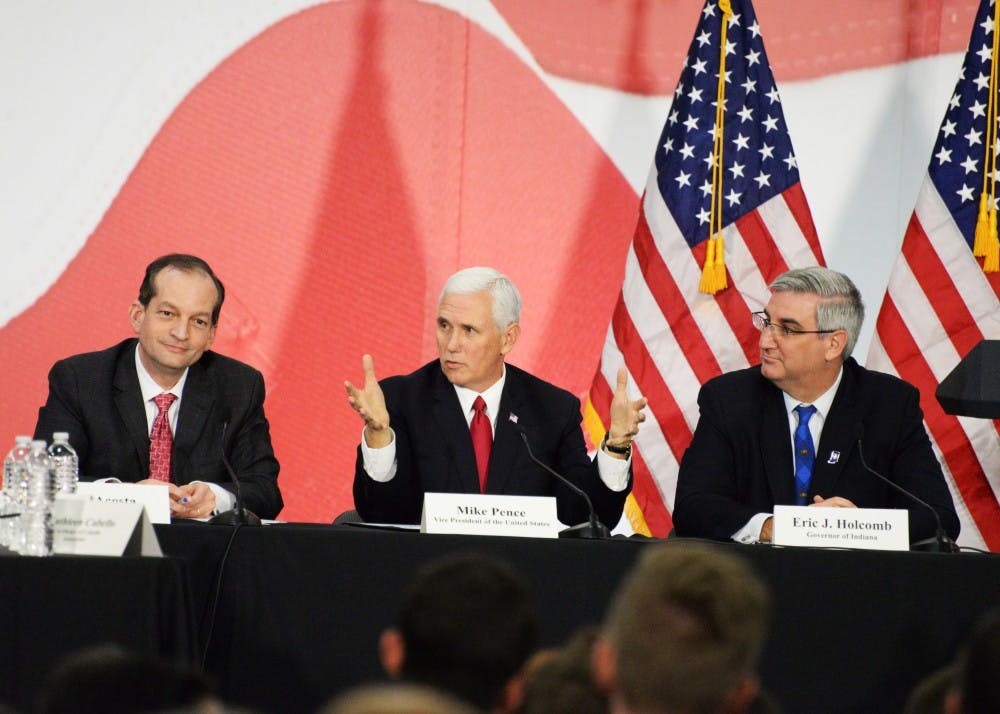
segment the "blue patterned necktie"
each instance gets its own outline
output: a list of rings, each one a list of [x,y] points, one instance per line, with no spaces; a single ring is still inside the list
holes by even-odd
[[[796,505],[807,505],[807,499],[815,458],[815,453],[813,441],[808,425],[809,420],[816,411],[815,406],[808,406],[800,405],[794,408],[798,416],[798,425],[794,433]]]

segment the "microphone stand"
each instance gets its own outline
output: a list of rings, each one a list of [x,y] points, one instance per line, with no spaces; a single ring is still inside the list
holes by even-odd
[[[900,486],[868,465],[863,454],[862,440],[864,431],[863,424],[859,423],[856,428],[856,433],[859,455],[862,465],[866,470],[897,491],[922,506],[930,510],[934,517],[936,526],[935,538],[919,542],[933,547],[928,549],[932,552],[950,553],[956,552],[957,548],[944,530],[938,513],[932,506],[909,491]]]
[[[540,460],[536,458],[530,446],[526,432],[520,425],[514,423],[514,427],[524,443],[531,460],[584,499],[588,508],[588,521],[567,528],[559,532],[559,538],[610,539],[610,533],[608,529],[598,518],[589,495],[575,484]]]
[[[227,472],[234,487],[235,500],[233,509],[222,512],[209,519],[208,523],[212,525],[243,526],[243,525],[258,526],[262,525],[260,518],[251,511],[243,507],[241,488],[238,478],[225,453],[224,437],[229,422],[224,422],[222,430],[222,447],[221,458]]]

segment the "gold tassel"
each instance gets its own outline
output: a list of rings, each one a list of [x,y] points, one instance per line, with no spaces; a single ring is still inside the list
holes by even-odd
[[[732,13],[731,0],[719,0],[718,6],[722,14],[720,20],[719,75],[717,87],[716,104],[715,132],[712,159],[712,184],[709,229],[705,260],[699,285],[700,292],[713,295],[727,287],[727,280],[725,268],[724,242],[722,237],[723,151],[726,57],[727,30]]]
[[[715,294],[716,290],[714,287],[714,272],[716,241],[715,237],[710,237],[706,243],[706,254],[702,273],[699,285],[700,292],[708,294]]]
[[[987,209],[988,201],[988,193],[985,191],[981,194],[980,198],[974,236],[973,255],[978,258],[986,256],[986,248],[989,229],[989,217]]]
[[[995,210],[991,212],[991,234],[987,239],[986,249],[984,257],[983,270],[985,274],[1000,272],[1000,241],[998,238],[996,224],[996,213]]]
[[[721,233],[717,236],[717,243],[714,267],[714,283],[716,287],[716,292],[724,289],[728,287],[725,262],[724,239]]]

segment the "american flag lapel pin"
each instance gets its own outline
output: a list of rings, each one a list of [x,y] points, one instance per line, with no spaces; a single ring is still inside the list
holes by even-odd
[[[509,415],[509,421],[513,423],[513,424],[517,424],[518,422],[518,418],[516,414],[512,412]]]

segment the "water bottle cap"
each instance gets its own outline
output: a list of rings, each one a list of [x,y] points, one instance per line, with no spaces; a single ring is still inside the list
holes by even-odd
[[[19,435],[15,437],[15,443],[19,445],[27,445],[31,443],[32,437],[28,435]]]
[[[60,442],[68,442],[69,438],[69,432],[53,432],[53,443]]]
[[[32,448],[37,448],[39,447],[43,449],[46,447],[46,440],[32,440],[31,443]]]

